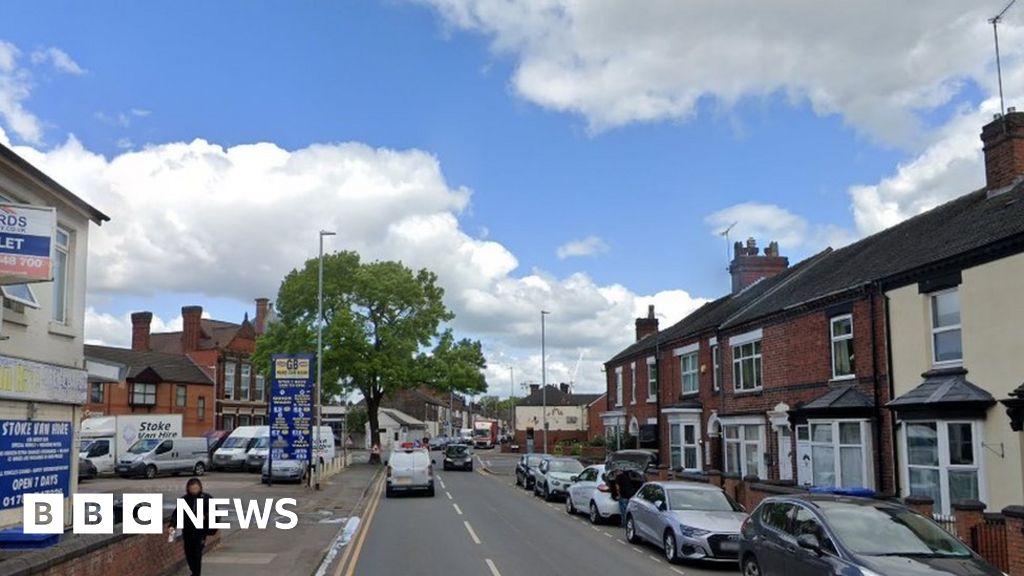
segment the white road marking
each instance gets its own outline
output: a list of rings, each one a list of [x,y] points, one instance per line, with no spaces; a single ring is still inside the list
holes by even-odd
[[[469,523],[468,521],[464,521],[464,524],[471,537],[475,544],[481,544],[480,540]]]
[[[621,539],[617,539],[617,543],[618,542],[623,545],[627,545],[627,542]]]
[[[492,560],[488,559],[484,559],[489,568],[493,576],[501,576],[500,572],[498,570]]]
[[[452,495],[448,492],[446,492],[446,495],[449,500],[453,500]]]
[[[614,538],[613,537],[610,533],[605,532],[603,533],[606,537],[610,538]]]
[[[661,562],[661,559],[658,557],[653,555],[649,555],[649,559],[650,558],[656,562]]]
[[[463,514],[460,508],[457,504],[453,503],[453,506],[458,515],[463,515]]]
[[[446,486],[444,482],[439,477],[438,480],[442,489],[446,489]]]
[[[685,576],[685,572],[677,568],[673,567],[671,567],[671,569],[672,571]]]
[[[643,554],[644,553],[643,550],[640,549],[634,546],[631,546],[631,547],[635,552]]]
[[[601,532],[601,530],[595,526],[591,526],[591,527],[594,531]]]

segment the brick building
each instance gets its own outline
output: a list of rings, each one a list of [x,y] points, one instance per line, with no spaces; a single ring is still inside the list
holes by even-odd
[[[219,430],[233,430],[236,426],[265,424],[266,420],[269,381],[250,361],[255,350],[256,340],[273,318],[274,313],[268,299],[257,298],[255,321],[250,321],[247,313],[241,324],[204,318],[201,306],[186,306],[182,308],[183,331],[163,333],[150,333],[151,312],[139,312],[132,314],[132,349],[136,351],[150,351],[187,356],[215,382],[215,393],[213,399],[214,426]]]
[[[91,366],[96,363],[114,367],[124,377],[117,380],[90,375],[88,400],[86,410],[88,415],[165,414],[183,414],[183,436],[197,436],[214,429],[213,405],[214,381],[187,356],[103,346],[85,345],[86,362]]]

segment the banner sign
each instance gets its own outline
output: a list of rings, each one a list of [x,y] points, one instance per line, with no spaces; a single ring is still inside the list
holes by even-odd
[[[0,203],[0,284],[48,282],[53,280],[53,240],[56,230],[56,208],[5,203]]]
[[[86,371],[13,358],[0,356],[0,398],[22,400],[84,405],[87,398],[87,383],[88,375]]]
[[[314,357],[311,353],[296,355],[273,355],[272,360],[272,378],[270,408],[270,462],[282,460],[311,460],[313,407],[312,402],[313,389]]]
[[[73,429],[70,422],[46,421],[0,420],[0,509],[7,509],[21,506],[24,493],[60,493],[65,497],[70,496],[70,485]]]

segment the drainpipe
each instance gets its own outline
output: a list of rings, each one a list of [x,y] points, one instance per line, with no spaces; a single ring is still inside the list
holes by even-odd
[[[889,395],[890,400],[894,399],[893,357],[891,331],[891,323],[889,303],[889,298],[881,289],[881,282],[878,283],[884,310],[884,321],[886,352],[886,376]],[[897,446],[897,430],[895,413],[890,412],[891,458],[893,465],[893,471],[894,492],[898,497],[901,493],[901,479],[899,457],[899,452]]]
[[[655,360],[654,367],[657,386],[656,405],[656,416],[657,428],[659,465],[665,464],[666,460],[662,458],[662,442],[661,442],[663,430],[661,426],[661,402],[662,392],[660,368],[660,341],[656,341],[655,352]],[[668,463],[672,460],[669,453]],[[656,333],[654,336],[659,337]]]
[[[880,490],[884,487],[882,466],[883,460],[881,449],[882,441],[882,427],[883,421],[880,403],[878,369],[878,362],[876,344],[875,293],[880,290],[880,286],[876,283],[869,288],[869,310],[871,337],[870,342],[871,347],[873,392],[876,422],[875,430],[876,480],[876,485]]]

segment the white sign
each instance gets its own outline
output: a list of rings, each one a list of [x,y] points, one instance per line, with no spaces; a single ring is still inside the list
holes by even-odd
[[[87,373],[83,370],[67,368],[25,360],[0,356],[0,398],[28,401],[39,401],[82,405],[86,403],[87,393]]]
[[[53,240],[56,230],[56,208],[5,203],[0,203],[0,284],[12,284],[42,282],[53,281]]]

